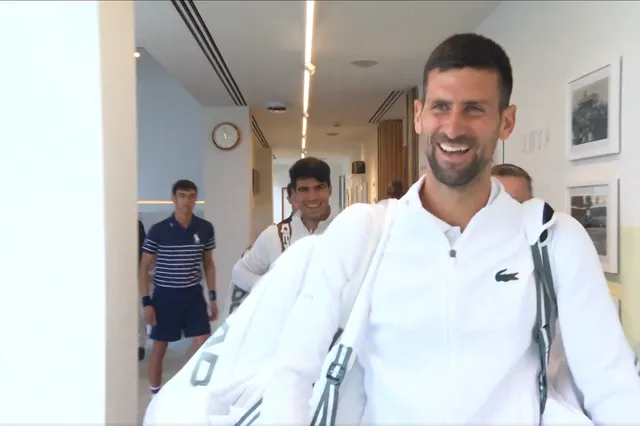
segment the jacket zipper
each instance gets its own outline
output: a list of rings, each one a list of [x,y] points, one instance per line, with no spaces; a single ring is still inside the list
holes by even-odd
[[[449,251],[449,279],[446,285],[445,292],[445,343],[446,347],[445,351],[446,377],[452,378],[454,373],[452,367],[451,354],[452,350],[451,339],[452,303],[452,297],[451,292],[456,290],[453,289],[455,278],[455,274],[454,274],[456,263],[457,251],[452,248]],[[446,380],[447,385],[441,418],[442,420],[442,424],[447,424],[450,410],[450,404],[452,393],[453,380]]]

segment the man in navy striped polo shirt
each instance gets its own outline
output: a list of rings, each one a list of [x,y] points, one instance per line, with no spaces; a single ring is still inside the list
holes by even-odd
[[[147,322],[152,326],[151,337],[153,346],[148,367],[149,382],[152,393],[156,393],[161,388],[163,359],[169,342],[179,341],[184,333],[184,337],[191,337],[193,343],[189,353],[193,353],[207,340],[211,332],[210,321],[215,320],[217,315],[215,284],[215,267],[212,256],[212,252],[216,245],[213,224],[194,215],[193,211],[197,197],[197,187],[193,182],[186,180],[179,180],[172,187],[172,200],[175,205],[175,211],[173,215],[151,227],[144,243],[139,277],[141,294]],[[209,291],[210,317],[201,284],[203,268]],[[153,294],[149,292],[150,271],[154,264],[153,285]]]

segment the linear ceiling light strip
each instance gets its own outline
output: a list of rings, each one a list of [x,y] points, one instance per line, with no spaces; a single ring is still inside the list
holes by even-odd
[[[305,28],[305,41],[303,85],[303,98],[301,152],[301,158],[305,157],[307,146],[307,133],[309,112],[308,114],[309,104],[311,77],[315,71],[315,67],[312,62],[313,31],[315,8],[315,0],[307,0],[306,3]]]

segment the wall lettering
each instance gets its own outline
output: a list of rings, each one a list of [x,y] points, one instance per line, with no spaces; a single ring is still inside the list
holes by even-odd
[[[528,132],[523,135],[522,140],[522,152],[526,154],[530,154],[534,152],[546,150],[550,143],[551,136],[550,127],[546,127],[546,128],[534,130]]]

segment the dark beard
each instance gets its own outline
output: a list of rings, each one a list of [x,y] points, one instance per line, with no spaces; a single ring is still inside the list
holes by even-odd
[[[450,187],[462,187],[467,185],[473,181],[483,171],[487,164],[488,160],[481,158],[475,149],[478,145],[476,139],[472,137],[464,136],[452,139],[441,133],[431,135],[426,155],[427,159],[434,177],[441,183]],[[470,163],[462,169],[449,169],[442,166],[438,161],[436,157],[436,150],[440,149],[437,145],[440,143],[463,144],[468,146],[473,153],[473,157]]]

